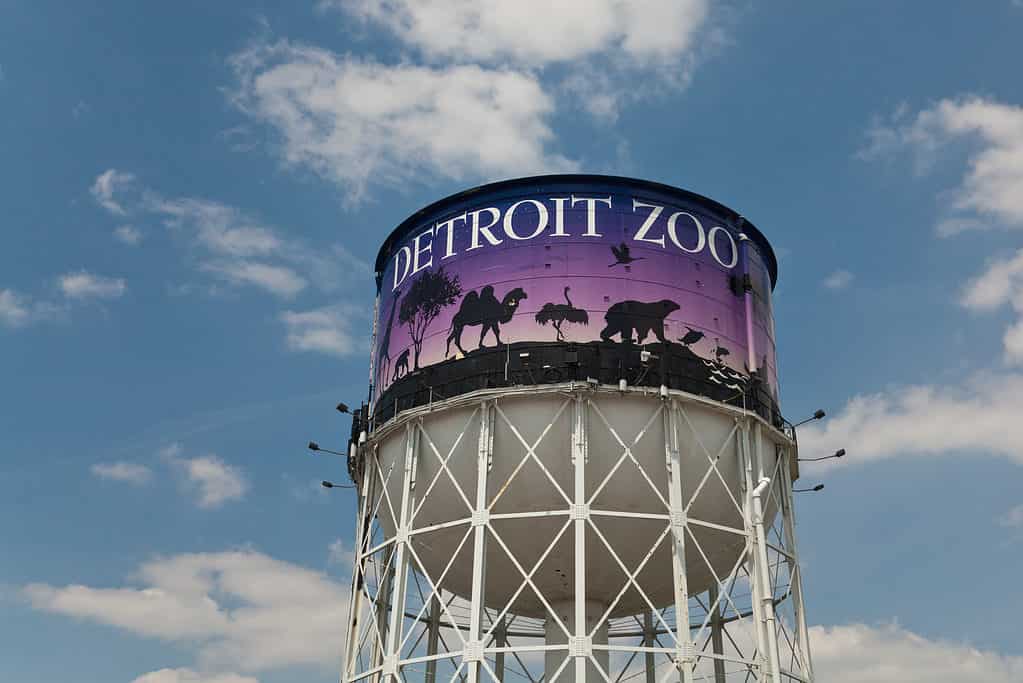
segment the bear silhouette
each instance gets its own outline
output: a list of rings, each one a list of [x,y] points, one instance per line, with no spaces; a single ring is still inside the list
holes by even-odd
[[[636,343],[642,343],[651,330],[660,342],[667,343],[664,327],[666,317],[680,308],[679,303],[665,299],[659,301],[646,303],[632,300],[628,300],[616,303],[609,308],[605,315],[606,326],[600,333],[601,340],[607,342],[613,335],[620,335],[621,343],[633,343],[633,332],[637,334]]]

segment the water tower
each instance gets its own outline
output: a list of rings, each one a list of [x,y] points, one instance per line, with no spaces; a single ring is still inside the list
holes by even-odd
[[[780,417],[771,294],[777,275],[776,257],[762,233],[733,210],[692,192],[641,180],[591,175],[557,175],[510,180],[475,188],[438,201],[408,218],[386,238],[376,262],[377,297],[369,402],[356,414],[348,466],[360,494],[352,600],[342,681],[813,681],[794,532],[791,482],[798,476],[793,428]]]

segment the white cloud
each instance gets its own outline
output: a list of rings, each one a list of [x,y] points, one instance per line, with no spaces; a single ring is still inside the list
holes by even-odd
[[[173,462],[183,469],[189,482],[195,489],[198,495],[197,503],[199,507],[208,509],[220,507],[226,503],[242,499],[249,488],[247,481],[240,469],[225,462],[215,455],[206,455],[193,458],[172,458]]]
[[[1013,528],[1023,528],[1023,503],[1010,509],[999,521],[1002,526]]]
[[[323,574],[252,551],[231,552],[186,554],[156,559],[141,566],[136,574],[140,587],[98,588],[81,585],[53,586],[37,583],[24,587],[24,594],[36,609],[113,626],[135,634],[195,647],[202,668],[212,670],[260,671],[308,663],[334,669],[338,664],[344,629],[348,589]]]
[[[895,625],[875,627],[854,624],[843,626],[811,628],[810,640],[816,678],[827,683],[976,683],[1023,680],[1023,657],[1004,655],[996,652],[981,650],[959,642],[927,639]]]
[[[846,466],[902,455],[933,455],[961,451],[982,452],[1003,456],[1023,465],[1023,426],[1014,397],[1023,396],[1023,375],[1012,373],[987,373],[975,376],[960,386],[925,385],[896,388],[874,394],[854,396],[839,413],[820,424],[810,424],[799,429],[800,452],[803,457],[817,457],[845,447],[849,452],[848,457],[820,462],[818,468]]]
[[[202,674],[190,669],[181,668],[173,669],[168,668],[147,673],[134,679],[131,683],[260,683],[256,678],[233,673],[219,674]]]
[[[1023,364],[1023,248],[1011,258],[996,260],[990,263],[982,274],[967,283],[962,299],[962,304],[969,309],[981,311],[992,311],[1006,304],[1010,305],[1017,316],[1016,322],[1009,327],[1003,335],[1003,344],[1006,362],[1012,364]]]
[[[130,225],[123,225],[116,228],[113,232],[114,238],[125,244],[133,246],[138,245],[142,240],[143,235],[140,230]]]
[[[62,317],[66,312],[64,308],[49,302],[36,300],[10,289],[0,289],[0,326],[15,328],[23,327],[35,322],[56,320]]]
[[[225,462],[217,456],[212,454],[190,458],[183,457],[184,450],[180,444],[173,443],[160,450],[159,457],[179,469],[185,475],[187,483],[197,494],[197,505],[202,508],[217,508],[228,502],[242,499],[249,487],[247,480],[240,469]]]
[[[64,295],[70,298],[80,300],[98,298],[120,298],[126,290],[125,280],[120,278],[113,278],[93,274],[82,270],[74,273],[68,273],[60,277],[58,281],[59,286]]]
[[[253,285],[279,297],[292,298],[307,287],[307,281],[289,268],[245,260],[203,263],[200,269],[212,273],[228,282],[238,285]]]
[[[236,257],[246,257],[262,255],[274,252],[282,247],[282,241],[273,231],[234,207],[208,200],[192,198],[164,199],[151,196],[146,206],[152,211],[164,216],[169,226],[195,229],[196,242],[214,254]]]
[[[328,549],[328,561],[330,564],[339,565],[347,567],[351,566],[354,560],[354,551],[350,548],[339,538],[329,544]]]
[[[824,279],[823,284],[826,288],[834,290],[844,289],[850,285],[854,279],[854,275],[850,272],[846,270],[837,270]]]
[[[133,174],[118,171],[114,169],[108,169],[97,177],[90,190],[95,200],[104,208],[111,213],[122,216],[128,212],[114,196],[126,189],[134,182]]]
[[[938,226],[939,233],[946,236],[963,231],[1001,225],[1006,227],[1023,228],[1023,107],[972,96],[944,100],[909,117],[903,105],[888,124],[876,124],[868,133],[868,145],[860,153],[861,157],[872,158],[905,148],[916,153],[919,171],[932,167],[942,147],[954,141],[962,140],[972,144],[972,151],[967,161],[967,168]]]
[[[435,67],[406,64],[386,65],[336,54],[319,48],[283,42],[258,45],[235,56],[232,61],[239,81],[233,101],[250,116],[273,127],[280,135],[280,151],[285,164],[308,168],[343,187],[348,200],[361,200],[371,184],[400,185],[437,175],[454,179],[503,177],[512,174],[574,170],[577,164],[547,149],[556,139],[547,121],[555,105],[534,74],[502,68],[490,69],[475,65]]]
[[[338,7],[353,15],[383,25],[406,43],[422,50],[428,57],[464,61],[539,66],[556,62],[571,62],[606,53],[642,63],[677,60],[691,50],[697,33],[703,26],[709,14],[708,0],[677,0],[670,2],[655,0],[581,0],[553,3],[543,0],[519,0],[513,3],[494,0],[335,0],[326,4]]]
[[[363,350],[365,346],[363,340],[352,331],[353,318],[360,325],[366,316],[365,312],[355,306],[343,305],[336,305],[305,311],[285,311],[281,316],[281,321],[285,324],[287,331],[286,341],[288,348],[294,351],[311,351],[344,356]]]
[[[124,482],[136,485],[141,485],[149,482],[152,477],[152,472],[147,466],[125,462],[115,462],[113,463],[97,463],[92,465],[90,469],[93,475],[103,479],[107,479]]]

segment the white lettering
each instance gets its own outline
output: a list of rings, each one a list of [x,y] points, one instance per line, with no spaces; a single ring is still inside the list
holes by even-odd
[[[698,218],[691,214],[686,212],[681,211],[673,214],[668,218],[667,227],[668,234],[672,242],[682,250],[688,253],[698,253],[702,251],[706,245],[707,238],[702,225]],[[679,216],[687,216],[692,220],[696,228],[697,234],[697,241],[695,247],[691,249],[683,245],[678,237],[676,224]]]
[[[602,234],[596,232],[596,211],[595,206],[597,202],[605,203],[610,209],[611,205],[611,197],[577,197],[573,195],[571,198],[573,208],[577,202],[582,202],[586,203],[587,209],[587,232],[582,236],[597,237],[602,237]]]
[[[500,219],[501,214],[498,208],[491,207],[469,212],[471,219],[471,245],[467,250],[474,250],[482,247],[479,239],[481,234],[486,238],[490,245],[495,246],[503,242],[494,236],[489,229],[496,225]],[[480,214],[486,212],[490,213],[491,218],[490,222],[485,225],[480,225]]]
[[[394,291],[408,275],[411,262],[411,252],[408,246],[402,246],[395,255],[394,266],[394,284],[391,291]],[[399,278],[399,264],[403,253],[405,256],[404,268]]]
[[[653,209],[648,215],[646,219],[636,234],[634,239],[638,241],[643,241],[659,245],[663,248],[665,247],[665,237],[662,235],[659,239],[647,238],[646,235],[663,210],[663,206],[648,204],[633,199],[633,211],[640,207]]]
[[[516,202],[506,211],[503,223],[504,231],[509,238],[516,240],[526,240],[535,238],[547,228],[548,224],[548,212],[546,206],[537,200],[528,199]],[[513,222],[513,217],[517,208],[524,204],[531,204],[535,206],[538,214],[536,227],[531,234],[524,236],[520,236],[514,231]]]
[[[734,268],[738,260],[738,250],[735,241],[729,232],[724,228],[720,226],[715,226],[708,232],[707,239],[711,252],[714,258],[719,264],[728,269]],[[730,243],[731,251],[731,260],[727,264],[722,261],[717,252],[714,236],[716,231],[720,231],[724,233]]]
[[[570,198],[564,197],[554,197],[549,199],[554,203],[554,229],[553,236],[569,236],[564,230],[564,207],[565,203]]]
[[[446,246],[445,253],[441,260],[454,256],[454,223],[457,221],[465,222],[467,214],[463,213],[461,215],[437,224],[435,229],[438,236],[442,229],[446,229]]]
[[[432,236],[434,233],[434,228],[430,228],[416,236],[414,239],[412,275],[414,275],[420,271],[432,265],[432,241],[428,241],[426,244],[421,246],[420,241],[424,236]],[[429,259],[420,264],[420,256],[424,254],[430,254]]]

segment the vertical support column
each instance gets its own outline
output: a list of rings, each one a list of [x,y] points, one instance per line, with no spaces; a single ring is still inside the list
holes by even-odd
[[[692,683],[696,660],[695,649],[691,638],[689,602],[685,548],[687,521],[682,486],[682,476],[678,438],[677,405],[675,399],[665,399],[662,403],[666,461],[669,476],[668,480],[672,545],[673,578],[676,621],[676,666],[680,672],[680,682]]]
[[[643,643],[644,647],[650,648],[654,647],[656,631],[655,631],[652,611],[648,610],[644,612],[644,639]],[[655,655],[653,652],[645,652],[645,677],[646,683],[656,683],[655,668],[656,670]]]
[[[775,618],[773,591],[770,580],[770,567],[763,518],[762,496],[772,484],[771,480],[765,476],[760,445],[760,425],[757,421],[753,427],[753,435],[754,449],[759,480],[752,493],[754,531],[756,535],[756,555],[757,579],[760,584],[759,599],[762,604],[763,623],[766,635],[767,659],[771,674],[770,680],[775,683],[781,683],[779,655]]]
[[[708,591],[708,604],[712,611],[710,620],[712,652],[716,655],[723,656],[723,627],[719,598],[719,587],[716,583],[711,585]],[[717,657],[713,662],[714,670],[714,683],[726,683],[725,661]]]
[[[439,595],[439,591],[431,597],[428,627],[427,642],[427,656],[436,655],[438,650],[441,609]],[[436,677],[437,659],[427,661],[425,679],[426,683],[435,683]]]
[[[758,675],[758,679],[763,679],[762,672],[769,668],[763,614],[763,604],[760,599],[761,595],[761,583],[758,578],[759,566],[752,500],[754,487],[753,481],[754,469],[748,442],[748,418],[737,420],[738,428],[736,434],[737,447],[742,475],[741,484],[743,496],[743,514],[746,539],[746,561],[750,577],[751,600],[757,649],[761,671]]]
[[[502,616],[500,620],[497,624],[494,631],[495,646],[499,648],[507,647],[507,616]],[[505,653],[503,651],[495,653],[495,674],[498,681],[504,682]]]
[[[573,638],[569,639],[569,656],[575,655],[574,664],[575,676],[574,680],[579,683],[587,680],[587,670],[592,652],[592,644],[589,640],[586,613],[586,556],[585,547],[586,527],[588,520],[588,510],[585,487],[585,466],[588,455],[586,437],[586,405],[582,393],[576,393],[573,412],[572,456],[574,467],[574,493],[573,497],[574,539],[574,592],[574,615]],[[580,651],[585,653],[589,656],[579,656]]]
[[[481,418],[478,444],[477,463],[477,482],[475,503],[472,515],[472,522],[474,537],[471,593],[470,620],[466,649],[462,656],[466,665],[468,683],[475,683],[479,680],[484,644],[481,639],[486,567],[486,533],[489,522],[489,512],[487,506],[487,489],[488,475],[492,464],[493,444],[493,406],[491,401],[483,401],[481,405]]]
[[[365,577],[365,564],[368,559],[365,555],[368,545],[368,536],[371,524],[371,513],[373,496],[375,467],[363,468],[362,486],[359,490],[359,514],[356,522],[355,563],[353,574],[349,607],[348,630],[346,639],[345,658],[341,674],[341,683],[347,683],[353,675],[358,656],[361,626],[360,620],[363,603],[363,588]]]
[[[792,482],[790,477],[784,475],[784,480],[779,482],[782,492],[782,510],[787,549],[791,555],[789,562],[790,579],[794,612],[796,620],[797,640],[800,660],[803,666],[803,675],[811,683],[814,679],[802,582],[802,574],[796,542],[793,497],[792,499]],[[783,449],[778,456],[786,459],[779,471],[786,474],[790,471],[788,461],[794,455],[791,450]]]
[[[406,442],[402,494],[399,517],[399,525],[395,533],[394,554],[394,572],[390,616],[382,673],[385,681],[400,681],[401,677],[398,668],[402,638],[409,558],[408,547],[410,540],[410,512],[413,508],[415,479],[418,451],[418,442],[420,425],[419,421],[409,421],[406,425]]]

